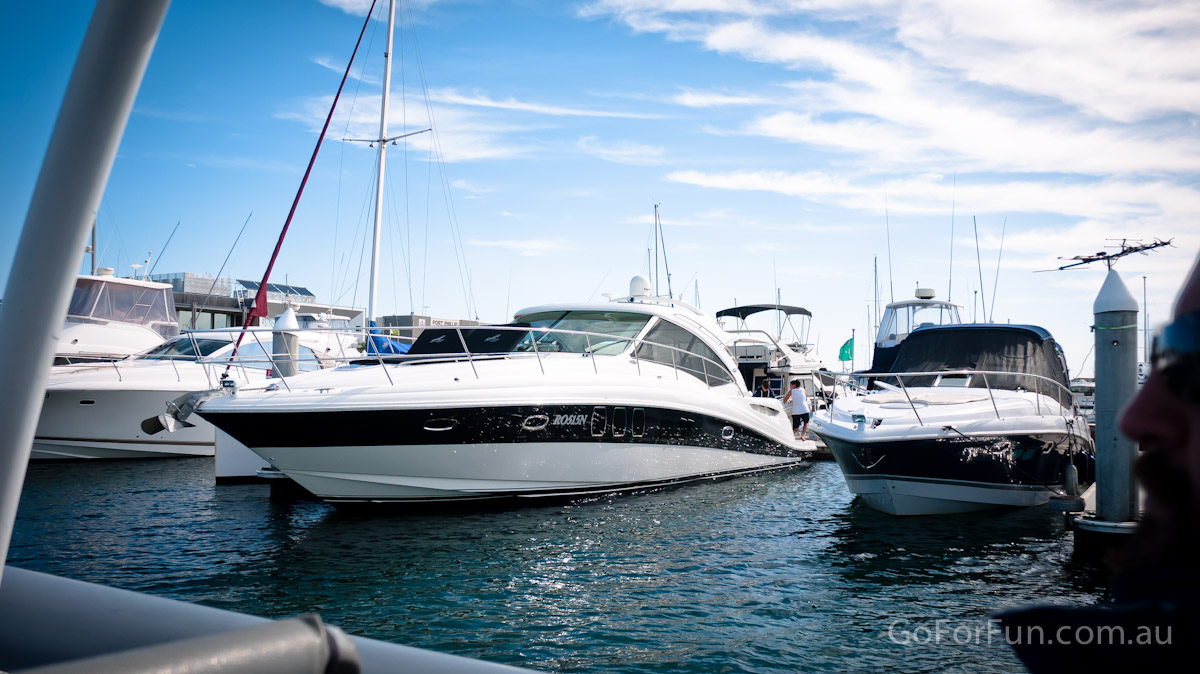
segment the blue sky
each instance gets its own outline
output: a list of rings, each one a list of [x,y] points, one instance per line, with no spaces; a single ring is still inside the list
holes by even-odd
[[[711,310],[774,299],[813,310],[812,337],[828,362],[853,329],[866,332],[877,258],[883,300],[908,297],[919,282],[964,305],[967,317],[981,316],[980,295],[994,320],[1042,324],[1062,342],[1073,370],[1090,372],[1091,309],[1104,269],[1040,274],[1066,256],[1098,252],[1118,239],[1174,238],[1176,247],[1122,260],[1117,267],[1140,302],[1144,275],[1152,324],[1162,321],[1200,246],[1200,117],[1200,4],[856,0],[642,0],[540,1],[428,0],[401,6],[388,133],[435,128],[389,150],[380,311],[501,321],[520,307],[622,293],[633,273],[646,273],[654,203],[660,204],[673,290]],[[222,1],[175,0],[169,11],[98,213],[100,263],[126,274],[152,251],[156,272],[218,272],[247,216],[254,214],[223,275],[260,278],[369,4],[360,0]],[[364,232],[370,227],[374,153],[339,139],[377,134],[384,24],[372,22],[272,279],[310,287],[324,301],[365,306]],[[0,154],[0,281],[6,282],[28,201],[91,6],[88,2],[12,4],[0,31],[5,152]]]

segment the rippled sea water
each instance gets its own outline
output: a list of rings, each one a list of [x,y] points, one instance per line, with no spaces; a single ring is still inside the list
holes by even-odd
[[[273,502],[265,485],[213,485],[212,459],[30,465],[8,563],[25,568],[272,618],[313,612],[353,634],[546,671],[703,672],[887,671],[924,672],[1024,671],[999,635],[988,630],[987,616],[1000,608],[1037,603],[1093,604],[1104,599],[1105,589],[1070,563],[1071,537],[1058,514],[1040,509],[901,519],[875,512],[852,499],[835,464],[823,462],[796,471],[689,486],[668,491],[565,505],[472,512],[404,514],[343,512],[315,501]]]

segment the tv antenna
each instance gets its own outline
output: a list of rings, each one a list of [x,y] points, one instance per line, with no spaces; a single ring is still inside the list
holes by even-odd
[[[1071,257],[1059,257],[1058,260],[1070,260],[1074,262],[1049,270],[1037,270],[1037,272],[1059,271],[1077,267],[1100,261],[1104,262],[1110,270],[1113,266],[1116,260],[1124,256],[1136,253],[1146,254],[1147,251],[1166,246],[1171,246],[1173,239],[1164,240],[1155,238],[1153,243],[1145,244],[1140,243],[1142,239],[1120,239],[1119,252],[1111,253],[1102,251],[1089,255],[1079,255]],[[1117,239],[1107,239],[1111,241],[1117,241]]]

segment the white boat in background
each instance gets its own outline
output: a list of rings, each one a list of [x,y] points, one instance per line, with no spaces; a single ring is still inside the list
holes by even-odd
[[[897,301],[887,304],[879,325],[875,340],[871,366],[868,372],[888,372],[895,358],[900,345],[910,334],[919,328],[962,324],[959,305],[950,302],[935,299],[935,290],[928,288],[916,288],[914,299]]]
[[[1090,377],[1078,377],[1072,379],[1070,387],[1074,397],[1076,405],[1080,412],[1086,419],[1090,425],[1094,427],[1095,423],[1095,379]]]
[[[114,277],[112,268],[100,268],[97,275],[83,275],[78,278],[56,349],[55,365],[116,360],[143,351],[179,334],[179,327],[171,284]]]
[[[839,375],[840,387],[828,412],[813,415],[810,427],[830,449],[844,475],[849,490],[877,510],[898,515],[943,514],[1006,506],[1042,505],[1065,489],[1068,467],[1074,463],[1084,480],[1090,480],[1094,451],[1086,420],[1076,410],[1061,350],[1048,332],[1036,326],[972,324],[917,328],[907,335],[894,357],[890,371]]]
[[[818,373],[828,371],[825,365],[818,357],[814,346],[807,339],[812,313],[800,307],[777,304],[758,304],[734,307],[716,312],[719,325],[732,337],[726,344],[736,360],[744,378],[752,390],[756,390],[762,379],[768,378],[772,394],[782,398],[792,380],[800,381],[813,408],[822,406],[827,396],[825,383]],[[775,333],[751,328],[746,321],[750,316],[762,314],[773,311],[782,318]],[[784,336],[785,328],[791,328],[791,340],[787,341]],[[792,322],[794,316],[804,323],[798,328]],[[726,325],[731,319],[737,321],[733,327]]]
[[[31,453],[31,460],[170,458],[214,455],[214,427],[196,416],[170,434],[156,434],[143,426],[143,421],[162,412],[166,404],[186,394],[220,387],[223,377],[241,386],[266,383],[273,375],[318,370],[347,360],[361,353],[345,346],[356,336],[328,330],[253,331],[238,346],[236,359],[231,361],[240,328],[222,330],[186,332],[143,353],[113,362],[52,367]],[[274,346],[273,337],[278,334],[290,335],[297,343],[294,355]]]
[[[807,454],[794,439],[789,419],[778,400],[752,397],[725,343],[728,338],[710,317],[680,301],[651,297],[645,277],[635,277],[629,295],[605,304],[567,304],[530,308],[517,313],[518,324],[469,328],[426,328],[407,355],[389,357],[387,363],[340,368],[293,377],[286,384],[215,397],[199,403],[198,413],[312,493],[333,503],[403,503],[575,497],[641,490],[801,466]]]

